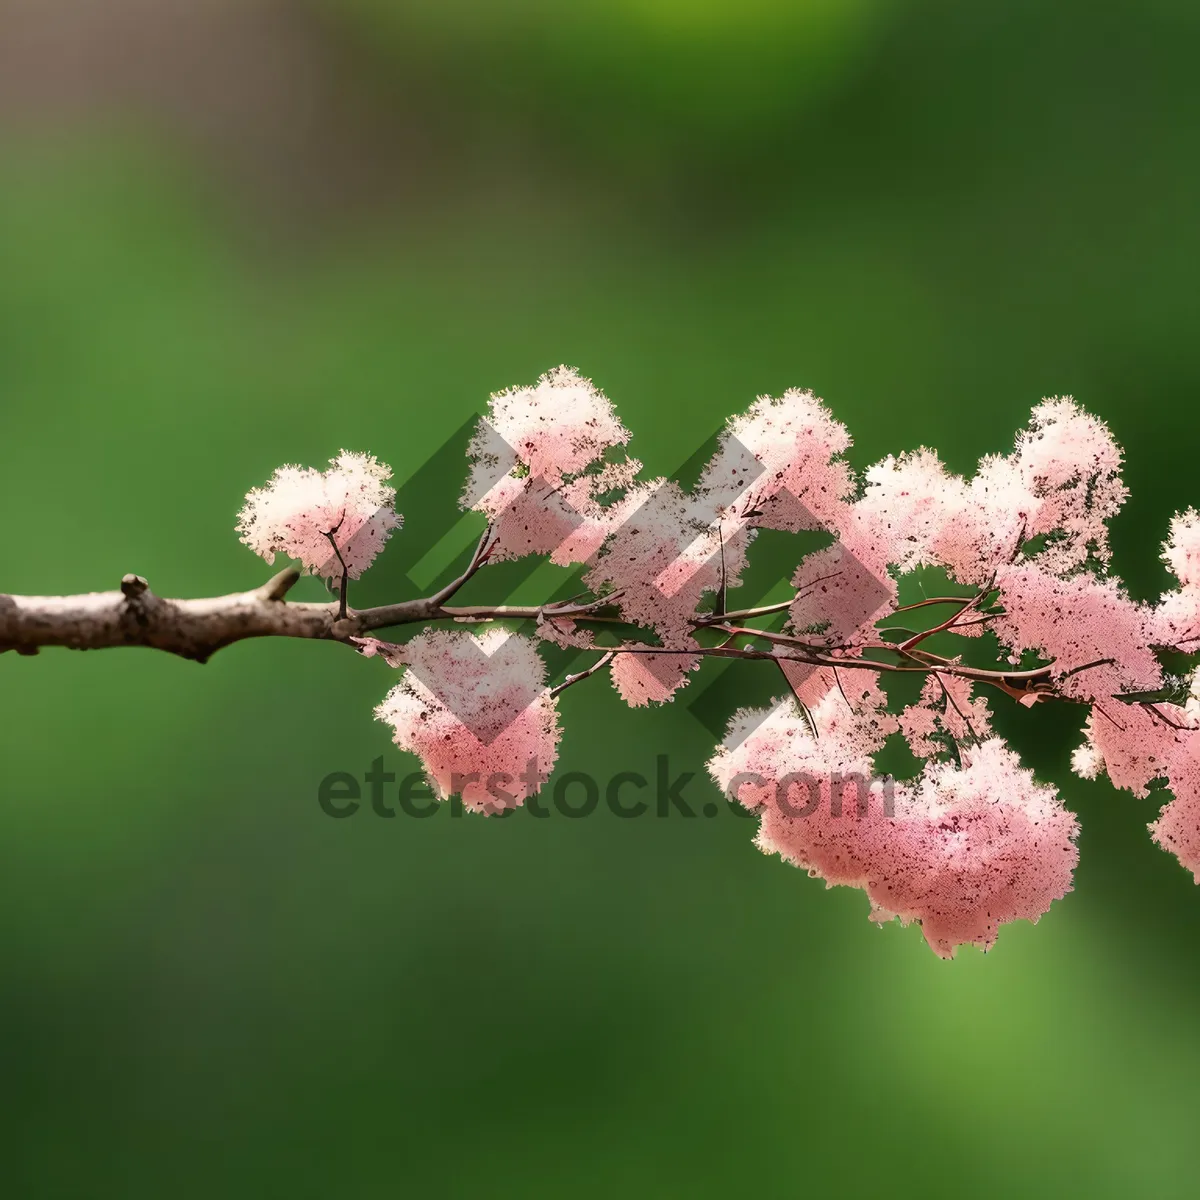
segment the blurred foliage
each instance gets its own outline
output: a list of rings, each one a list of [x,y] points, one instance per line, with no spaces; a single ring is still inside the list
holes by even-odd
[[[587,137],[594,146],[620,147],[624,154],[662,152],[664,139],[682,139],[694,154],[708,155],[742,138],[758,142],[834,86],[862,57],[879,25],[894,10],[893,0],[741,0],[580,0],[566,5],[548,0],[512,0],[498,5],[482,0],[328,0],[327,9],[378,51],[391,56],[399,71],[423,71],[430,62],[451,75],[462,95],[485,92],[511,114],[544,130]]]

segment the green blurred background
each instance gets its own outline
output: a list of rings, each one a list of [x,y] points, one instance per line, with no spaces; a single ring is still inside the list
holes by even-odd
[[[134,570],[165,595],[201,595],[254,586],[266,572],[232,532],[242,495],[284,461],[319,464],[343,446],[373,450],[406,480],[497,390],[567,361],[613,396],[650,471],[671,471],[733,410],[791,385],[813,387],[852,429],[857,464],[930,442],[959,470],[1008,444],[1038,398],[1068,392],[1108,420],[1127,449],[1131,498],[1114,531],[1119,567],[1142,598],[1168,583],[1156,554],[1171,512],[1197,500],[1199,93],[1194,76],[1200,20],[1185,1],[965,5],[936,0],[721,0],[295,1],[6,0],[0,3],[0,494],[7,523],[3,590],[40,594],[110,588]],[[1069,775],[1081,711],[1003,711],[998,723],[1083,820],[1077,889],[1038,925],[1004,928],[995,951],[939,962],[913,929],[871,927],[861,893],[823,887],[755,850],[740,819],[380,819],[329,820],[315,799],[327,772],[414,769],[371,716],[389,672],[336,646],[258,642],[227,649],[205,667],[135,651],[0,658],[0,1042],[9,1196],[389,1196],[1194,1195],[1200,891],[1144,831],[1157,806]],[[702,770],[712,739],[682,705],[633,714],[598,680],[567,693],[561,771]],[[375,570],[386,584],[408,567],[402,534]],[[760,685],[733,671],[717,691],[730,708]],[[559,580],[539,574],[519,593],[533,600]],[[717,797],[700,773],[687,790],[697,804]]]

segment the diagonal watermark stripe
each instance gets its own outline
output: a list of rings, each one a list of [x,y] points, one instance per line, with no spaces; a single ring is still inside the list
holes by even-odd
[[[483,645],[471,634],[464,631],[455,637],[455,659],[452,672],[425,667],[419,659],[408,667],[408,674],[481,743],[489,746],[542,697],[544,689],[538,679],[526,672],[528,651],[523,638],[511,634]],[[463,686],[472,680],[473,686]]]
[[[455,505],[440,502],[453,498],[470,507],[491,496],[493,526],[509,521],[509,532],[540,520],[536,534],[561,550],[594,518],[571,505],[560,483],[540,477],[521,479],[522,457],[484,416],[464,422],[399,490],[396,509],[406,513],[407,591],[418,595],[459,575],[472,554],[461,518],[447,520]],[[724,599],[727,559],[738,564],[758,513],[752,505],[765,469],[757,454],[720,428],[708,437],[674,474],[696,476],[716,445],[722,474],[705,489],[683,493],[685,506],[677,512],[679,490],[669,481],[647,491],[641,502],[632,506],[546,602],[548,608],[583,591],[583,581],[624,533],[634,533],[651,522],[680,531],[680,546],[672,560],[639,583],[660,597],[665,612],[678,603],[676,597],[699,577],[714,581],[719,604]],[[809,569],[791,614],[799,628],[818,634],[838,617],[860,624],[881,615],[891,597],[890,582],[858,559],[841,541],[802,559]],[[454,713],[481,741],[492,742],[541,694],[534,688],[528,696],[513,693],[504,704]],[[721,737],[730,713],[723,713],[732,663],[722,662],[716,679],[686,706],[713,736]],[[489,599],[505,604],[545,560],[542,551],[489,566],[488,579],[502,588]],[[781,488],[769,493],[773,518],[784,512],[790,529],[820,529],[824,526],[800,498]],[[640,654],[641,666],[668,689],[679,681],[681,654]],[[589,651],[550,644],[546,655],[555,678]],[[506,644],[518,633],[511,631],[487,653],[471,638],[476,654],[497,669],[503,664]],[[473,444],[479,448],[466,493],[454,485],[466,450]],[[449,690],[410,667],[421,683],[443,703],[451,701]],[[795,684],[819,668],[796,663],[791,669]],[[794,563],[784,565],[762,594],[790,577]],[[719,512],[705,511],[719,493]],[[459,534],[463,534],[461,553],[454,554]],[[331,552],[332,575],[341,571]],[[498,509],[494,504],[497,494],[505,498]]]

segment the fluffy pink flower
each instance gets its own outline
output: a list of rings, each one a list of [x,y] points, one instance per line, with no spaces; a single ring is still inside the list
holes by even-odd
[[[1193,654],[1200,650],[1200,586],[1188,585],[1176,591],[1168,593],[1162,597],[1153,612],[1152,642],[1156,645],[1173,648],[1183,653]]]
[[[947,471],[934,451],[923,449],[896,459],[886,459],[868,470],[868,488],[856,508],[866,513],[890,544],[888,559],[904,571],[923,565],[942,566],[959,583],[984,586],[998,567],[1014,558],[1041,503],[1008,460],[995,456],[984,456],[970,481]]]
[[[977,586],[987,585],[998,568],[1013,560],[1025,540],[1041,503],[1019,471],[1014,470],[1009,460],[992,454],[980,460],[975,475],[960,487],[951,486],[947,493],[946,521],[932,542],[931,557],[943,565],[959,583]]]
[[[1186,869],[1192,872],[1196,882],[1200,885],[1200,732],[1193,732],[1182,736],[1181,741],[1172,758],[1168,777],[1173,799],[1162,809],[1158,820],[1149,827],[1156,843],[1175,856]]]
[[[469,452],[475,461],[468,484],[468,492],[495,479],[487,470],[487,460],[496,457],[522,467],[527,475],[555,481],[581,473],[613,447],[626,444],[631,436],[617,416],[611,402],[594,385],[571,368],[562,365],[542,375],[532,387],[514,387],[491,396],[487,418],[482,423]]]
[[[464,631],[425,631],[405,646],[408,669],[375,712],[378,718],[393,727],[395,744],[420,756],[433,791],[441,800],[459,793],[466,808],[490,814],[518,806],[539,790],[554,768],[560,735],[556,701],[545,685],[545,667],[531,639],[494,627],[478,637]]]
[[[831,763],[859,760],[866,761],[883,747],[887,738],[899,729],[897,717],[887,711],[888,700],[873,672],[849,666],[838,672],[834,687],[828,688],[820,699],[811,709],[811,715],[824,743],[822,753],[829,756]],[[834,672],[827,669],[827,676]]]
[[[797,593],[789,609],[789,627],[797,633],[817,635],[830,646],[852,646],[874,638],[874,623],[887,612],[896,597],[896,584],[888,569],[892,547],[891,538],[869,515],[855,509],[848,515],[838,540],[828,547],[809,554],[802,560],[791,582]]]
[[[934,450],[922,449],[897,457],[890,456],[867,469],[865,494],[855,505],[856,511],[869,520],[876,535],[887,546],[886,559],[902,571],[940,562],[934,548],[948,526],[962,512],[965,487],[962,479],[949,473]]]
[[[912,786],[869,776],[869,760],[822,749],[824,731],[820,719],[815,740],[795,708],[779,707],[769,715],[740,713],[709,767],[719,784],[762,816],[757,843],[829,884],[859,887],[868,894],[873,920],[918,921],[932,950],[950,958],[960,944],[993,945],[1001,924],[1018,919],[1036,920],[1070,889],[1076,857],[1076,819],[1060,805],[1054,788],[1037,784],[998,737],[962,750],[962,765],[932,762]]]
[[[391,475],[390,469],[370,455],[341,451],[325,472],[288,465],[277,470],[265,487],[250,491],[236,523],[242,542],[271,564],[278,553],[299,560],[310,573],[332,579],[342,574],[328,534],[335,540],[350,578],[358,578],[384,546],[391,531],[401,526],[402,519],[393,509],[395,490],[385,482]]]
[[[1052,534],[1051,540],[1037,558],[1044,569],[1061,575],[1084,564],[1091,553],[1104,565],[1111,557],[1108,541],[1107,521],[1118,512],[1129,492],[1120,478],[1122,453],[1104,422],[1080,409],[1070,397],[1043,400],[1033,411],[1028,428],[1018,435],[1015,453],[1009,461],[1027,487],[1041,502],[1028,528],[1028,535]]]
[[[1146,797],[1151,782],[1165,777],[1184,740],[1190,736],[1185,730],[1193,721],[1182,707],[1164,703],[1149,707],[1110,700],[1093,705],[1085,727],[1086,741],[1073,755],[1072,764],[1077,774],[1085,778],[1095,778],[1102,771],[1108,775],[1115,787],[1130,791],[1137,797]]]
[[[625,703],[631,707],[640,707],[669,701],[679,689],[687,684],[689,674],[701,664],[700,655],[626,653],[617,655],[609,669],[613,685]]]
[[[1034,409],[1028,428],[1018,434],[1012,456],[985,456],[969,482],[948,472],[933,451],[923,449],[878,463],[867,472],[867,490],[856,508],[870,516],[891,542],[889,561],[904,571],[923,564],[943,565],[959,583],[984,585],[996,569],[1013,560],[1024,541],[1048,534],[1047,544],[1037,556],[1038,565],[1051,574],[1065,574],[1086,563],[1091,554],[1104,564],[1110,557],[1106,522],[1117,512],[1127,493],[1120,477],[1121,453],[1104,423],[1079,409],[1069,398],[1047,400]]]
[[[1162,559],[1182,585],[1180,589],[1163,596],[1155,612],[1155,642],[1161,645],[1178,648],[1187,653],[1193,653],[1200,649],[1200,514],[1193,508],[1172,518],[1169,537],[1163,546]]]
[[[730,419],[717,451],[702,473],[694,493],[712,504],[714,520],[735,511],[758,527],[795,531],[836,527],[856,487],[850,466],[840,457],[852,442],[844,426],[833,418],[822,401],[809,391],[790,389],[778,398],[760,397],[746,413]]]
[[[924,449],[883,460],[867,470],[867,486],[854,511],[871,526],[876,540],[886,548],[886,561],[905,572],[924,565],[943,566],[960,584],[983,585],[998,566],[1013,559],[1032,515],[1040,503],[1006,460],[990,456],[980,461],[976,475],[968,481],[948,471],[934,450]]]
[[[1162,559],[1183,586],[1200,586],[1200,514],[1193,507],[1182,513],[1177,513],[1170,522],[1169,537],[1163,546]]]
[[[736,586],[751,528],[730,522],[727,537],[720,526],[706,525],[702,507],[673,481],[657,480],[639,485],[630,493],[631,505],[583,579],[595,594],[618,591],[622,614],[630,622],[657,630],[665,646],[684,649],[690,618],[696,613],[705,594],[719,590],[723,568],[727,585]]]
[[[1018,550],[1030,514],[1040,504],[1010,467],[998,459],[985,459],[970,483],[948,472],[934,451],[924,449],[884,460],[869,468],[864,496],[838,516],[839,542],[804,559],[793,580],[799,594],[791,613],[791,627],[798,631],[824,631],[831,644],[850,645],[872,638],[874,622],[886,612],[897,596],[892,571],[906,572],[925,565],[943,566],[958,582],[981,585]]]
[[[607,541],[586,578],[591,589],[620,590],[622,612],[635,623],[653,627],[669,649],[685,649],[688,626],[706,594],[737,586],[756,527],[800,530],[833,527],[844,517],[854,486],[851,470],[839,456],[850,443],[845,430],[811,393],[791,390],[779,399],[761,397],[746,414],[732,419],[692,493],[686,493],[675,482],[661,479],[635,486],[615,511]],[[642,687],[649,664],[618,664],[613,680],[632,703],[680,685],[683,671],[657,672],[656,686]]]
[[[1064,694],[1081,699],[1102,699],[1124,692],[1156,689],[1162,682],[1162,671],[1152,650],[1153,626],[1152,612],[1130,599],[1115,580],[1098,580],[1088,574],[1061,579],[1033,561],[1003,568],[997,576],[1000,603],[1005,611],[992,625],[1001,642],[1016,651],[1032,650],[1053,662],[1053,673]]]
[[[708,763],[709,772],[728,796],[754,811],[769,803],[777,781],[791,775],[826,782],[834,773],[846,779],[870,776],[873,772],[873,756],[898,727],[897,719],[886,711],[887,699],[870,673],[849,667],[835,676],[825,667],[792,686],[809,711],[805,717],[792,697],[776,701],[771,709],[740,709],[731,720],[725,738]],[[793,682],[792,665],[788,663],[784,673]]]
[[[944,753],[947,748],[944,741],[937,740],[939,735],[960,745],[982,740],[990,734],[990,710],[985,698],[974,696],[973,682],[949,675],[932,674],[926,678],[918,703],[905,708],[899,718],[900,726],[914,755],[919,758],[932,758]]]
[[[928,944],[941,957],[952,957],[958,945],[975,944],[986,950],[994,943],[1001,924],[1020,919],[1036,922],[1056,900],[1068,893],[1077,859],[1077,819],[1060,804],[1055,788],[1038,784],[1001,739],[995,738],[962,751],[962,764],[928,763],[914,794],[900,797],[889,830],[878,823],[864,842],[867,889],[878,920],[919,921]]]
[[[1072,768],[1084,778],[1094,778],[1106,772],[1114,786],[1144,798],[1155,781],[1165,781],[1174,797],[1163,807],[1158,820],[1149,826],[1155,842],[1178,858],[1200,884],[1200,668],[1193,676],[1190,694],[1183,706],[1164,702],[1125,704],[1114,702],[1094,705],[1085,727],[1086,741],[1072,754]]]
[[[492,523],[496,537],[495,560],[516,558],[530,553],[550,555],[555,563],[586,562],[596,553],[619,515],[601,500],[607,493],[628,490],[641,466],[636,460],[604,461],[612,451],[628,442],[630,435],[618,418],[609,399],[571,368],[560,367],[540,377],[535,386],[514,388],[493,395],[468,451],[472,463],[461,506],[484,512]]]

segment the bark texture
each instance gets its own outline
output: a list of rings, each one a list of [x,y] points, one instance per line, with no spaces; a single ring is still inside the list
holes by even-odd
[[[285,596],[300,574],[288,568],[254,591],[200,599],[168,599],[153,594],[145,580],[135,575],[125,575],[119,590],[70,596],[44,597],[0,595],[0,649],[31,655],[46,645],[79,649],[95,649],[142,645],[203,663],[221,647],[249,638],[272,636],[343,641],[378,626],[379,615],[396,624],[425,617],[428,601],[416,601],[361,613],[352,611],[339,621],[337,603],[287,603]]]

